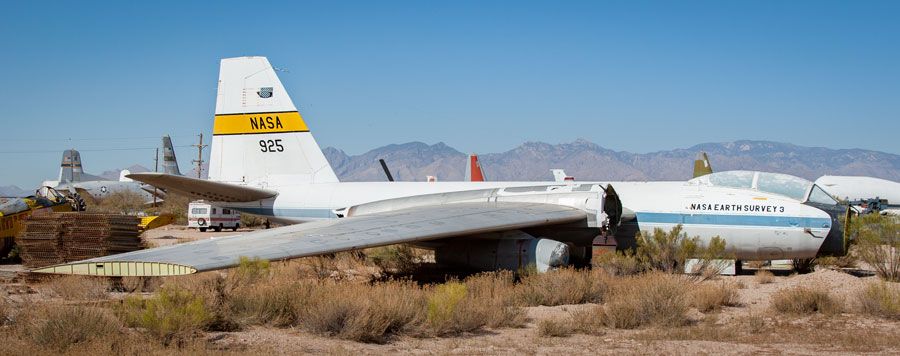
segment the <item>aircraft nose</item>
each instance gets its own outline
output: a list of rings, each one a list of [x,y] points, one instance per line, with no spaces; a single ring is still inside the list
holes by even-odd
[[[830,229],[819,250],[818,256],[843,256],[847,254],[848,242],[847,230],[845,224],[850,222],[849,207],[842,205],[831,205],[806,203],[826,213],[831,218]]]

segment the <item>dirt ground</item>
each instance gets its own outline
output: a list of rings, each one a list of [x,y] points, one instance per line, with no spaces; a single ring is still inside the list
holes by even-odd
[[[693,308],[689,313],[692,322],[687,326],[670,328],[642,328],[634,330],[604,329],[597,335],[576,334],[565,337],[545,337],[538,334],[537,325],[542,320],[563,318],[582,308],[590,308],[592,304],[530,307],[526,309],[530,321],[522,328],[489,329],[475,334],[437,338],[397,337],[384,344],[370,344],[331,338],[295,328],[252,326],[239,332],[211,332],[203,335],[213,350],[251,350],[275,354],[412,354],[421,355],[440,354],[469,355],[496,354],[505,355],[616,354],[735,354],[772,353],[804,355],[857,354],[900,354],[900,322],[848,312],[834,315],[789,316],[775,313],[769,308],[772,295],[780,290],[797,286],[823,287],[850,307],[854,304],[853,296],[869,284],[878,282],[878,278],[864,273],[862,277],[831,269],[820,269],[812,273],[799,275],[777,270],[771,283],[760,284],[755,275],[723,276],[703,283],[734,283],[739,286],[740,306],[725,308],[718,312],[701,313]],[[45,284],[26,281],[13,277],[22,267],[15,265],[0,266],[0,295],[22,309],[37,302],[59,299]],[[199,239],[235,235],[232,231],[203,233],[179,227],[166,227],[147,232],[144,236],[149,245],[158,246]],[[124,296],[120,293],[109,296],[114,300]]]

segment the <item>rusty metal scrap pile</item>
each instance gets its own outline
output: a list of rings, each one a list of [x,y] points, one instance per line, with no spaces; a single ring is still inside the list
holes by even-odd
[[[35,268],[132,251],[138,250],[143,247],[138,226],[140,219],[136,217],[114,214],[90,213],[72,213],[68,212],[33,216],[24,221],[24,229],[16,238],[24,267]]]

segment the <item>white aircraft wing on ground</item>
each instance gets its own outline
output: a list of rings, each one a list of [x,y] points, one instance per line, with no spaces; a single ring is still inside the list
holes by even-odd
[[[108,256],[37,269],[33,272],[109,276],[166,276],[187,274],[238,266],[241,257],[281,260],[394,244],[427,241],[445,238],[575,222],[585,220],[588,214],[576,208],[552,204],[511,202],[480,202],[425,206],[324,221],[293,225],[267,230],[262,230],[227,238],[205,240]]]

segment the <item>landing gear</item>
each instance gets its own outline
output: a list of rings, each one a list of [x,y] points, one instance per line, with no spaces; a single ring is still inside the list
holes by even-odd
[[[205,232],[207,231],[207,227],[199,227],[199,231],[201,232]]]
[[[240,225],[238,224],[234,224],[236,225],[232,227],[232,231],[237,231],[237,229],[238,229]]]
[[[221,224],[217,225],[219,226],[214,227],[214,230],[217,232],[221,232],[223,228],[223,225]]]

